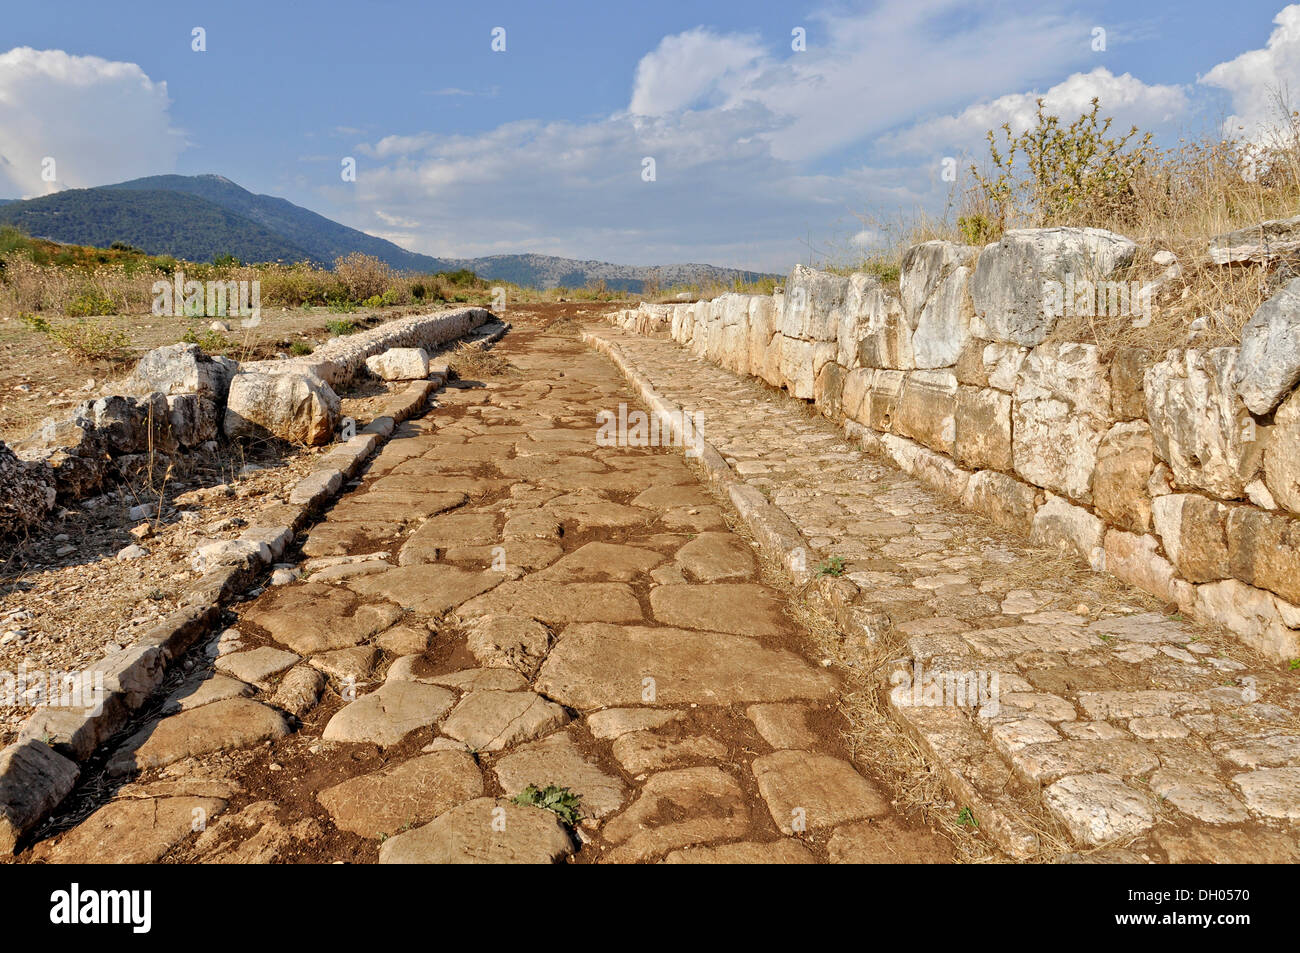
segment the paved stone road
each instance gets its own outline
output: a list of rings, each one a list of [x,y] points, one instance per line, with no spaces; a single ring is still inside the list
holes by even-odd
[[[403,425],[356,486],[308,534],[300,566],[239,609],[237,624],[220,635],[150,722],[108,756],[74,803],[81,809],[50,826],[25,857],[51,861],[301,861],[460,862],[552,861],[787,862],[951,859],[949,841],[894,814],[889,793],[846,759],[836,671],[806,657],[807,645],[780,592],[763,584],[752,544],[728,529],[727,515],[678,451],[596,445],[596,412],[636,404],[621,374],[574,335],[524,328],[494,350],[514,365],[478,386],[449,387],[426,416]],[[552,786],[579,796],[577,825],[563,824],[560,812],[516,803],[516,796]],[[895,520],[920,513],[913,490],[900,490],[874,505],[895,506]],[[940,598],[965,597],[968,588],[940,579]],[[945,540],[939,527],[926,527],[918,542]],[[757,448],[743,458],[757,470],[764,456]],[[753,437],[764,441],[785,431],[762,427]],[[806,499],[805,513],[833,511]],[[850,462],[842,448],[827,463]]]
[[[1105,847],[1119,861],[1300,861],[1300,700],[1296,674],[1256,656],[1230,637],[1183,621],[1138,594],[961,512],[900,471],[850,445],[838,429],[763,386],[708,364],[673,342],[605,327],[595,333],[618,346],[627,362],[671,402],[704,415],[703,433],[741,476],[786,513],[810,542],[809,568],[839,558],[856,589],[852,609],[865,631],[889,631],[903,658],[901,684],[935,688],[997,673],[1000,705],[981,708],[926,703],[924,693],[904,693],[895,711],[941,765],[992,801],[1029,792],[1047,808],[1045,837],[1036,850]]]

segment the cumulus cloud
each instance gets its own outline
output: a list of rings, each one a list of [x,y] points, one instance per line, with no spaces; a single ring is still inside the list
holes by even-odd
[[[69,54],[60,50],[40,50],[20,46],[0,55],[0,176],[8,180],[9,191],[28,197],[62,189],[91,186],[174,170],[176,158],[185,145],[184,137],[171,125],[166,83],[152,81],[137,64]],[[41,177],[44,158],[54,158],[57,180],[49,183]]]
[[[356,154],[367,157],[354,191],[332,188],[330,198],[347,206],[351,223],[427,253],[454,256],[530,251],[640,263],[688,259],[783,271],[799,253],[803,237],[840,229],[849,243],[862,228],[855,214],[872,207],[915,208],[926,200],[932,186],[928,176],[895,161],[853,164],[838,156],[920,116],[952,112],[1087,60],[1090,24],[1068,14],[1041,11],[1035,0],[1015,0],[973,9],[967,0],[884,0],[851,8],[840,4],[807,17],[807,51],[796,52],[783,42],[769,46],[751,32],[721,33],[701,26],[662,38],[635,66],[627,108],[588,122],[515,121],[475,135],[443,135],[411,130],[360,143]],[[642,159],[655,158],[656,180],[642,181]]]
[[[1230,97],[1234,113],[1225,122],[1225,132],[1230,135],[1242,134],[1254,140],[1266,136],[1279,120],[1277,94],[1300,93],[1300,5],[1292,4],[1280,11],[1274,19],[1275,27],[1264,48],[1246,52],[1231,60],[1216,66],[1200,79],[1201,84],[1226,91]]]
[[[1035,122],[1038,98],[1044,99],[1047,111],[1068,120],[1088,110],[1093,97],[1099,98],[1103,114],[1115,118],[1114,130],[1124,132],[1134,124],[1144,130],[1155,130],[1175,123],[1185,117],[1189,108],[1189,98],[1184,87],[1173,85],[1149,85],[1127,73],[1117,76],[1105,68],[1099,67],[1087,73],[1076,73],[1042,93],[1034,91],[1008,94],[987,102],[975,104],[956,114],[925,121],[882,138],[880,145],[886,150],[904,153],[934,155],[964,151],[982,146],[986,130],[999,128],[1007,122],[1016,134],[1030,128]]]
[[[656,49],[642,58],[636,69],[629,111],[634,114],[658,116],[696,105],[712,96],[732,97],[758,74],[755,64],[765,58],[765,51],[757,38],[749,35],[718,35],[701,27],[677,35],[665,37]]]

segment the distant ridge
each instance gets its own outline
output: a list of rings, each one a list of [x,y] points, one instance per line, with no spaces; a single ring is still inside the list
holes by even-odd
[[[478,258],[437,258],[409,251],[396,244],[340,224],[279,197],[254,194],[218,174],[192,176],[158,175],[90,189],[72,189],[28,200],[0,200],[0,224],[15,224],[30,235],[69,244],[107,246],[118,240],[153,255],[164,254],[192,261],[208,261],[229,254],[245,262],[303,261],[330,267],[336,258],[357,251],[373,256],[402,271],[434,272],[470,269],[483,278],[539,288],[582,287],[601,280],[612,290],[639,292],[650,279],[664,289],[679,284],[729,283],[767,277],[760,273],[703,264],[633,266],[532,254],[500,255]]]

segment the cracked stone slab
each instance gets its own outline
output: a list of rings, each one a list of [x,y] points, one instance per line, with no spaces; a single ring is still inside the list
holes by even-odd
[[[836,680],[829,672],[814,667],[790,651],[763,647],[757,641],[743,636],[676,629],[589,623],[566,627],[543,666],[535,683],[538,690],[566,705],[583,710],[641,704],[651,688],[658,705],[693,703],[710,705],[828,698],[834,693]]]
[[[749,831],[750,815],[743,792],[735,780],[715,767],[695,767],[662,772],[651,776],[642,787],[635,801],[620,814],[606,822],[603,828],[604,839],[615,847],[602,858],[607,862],[638,862],[674,850],[721,839],[742,837]]]
[[[651,589],[650,600],[655,619],[664,625],[761,637],[779,635],[790,627],[783,614],[781,604],[769,588],[754,584],[736,584],[718,583],[707,585],[664,585]]]
[[[138,769],[162,767],[182,759],[230,748],[241,748],[288,735],[289,727],[283,715],[266,705],[243,697],[216,702],[170,716],[132,735],[110,759],[106,769],[110,775],[122,775]]]
[[[491,798],[477,798],[450,810],[423,826],[388,839],[381,845],[379,859],[380,864],[536,864],[556,863],[575,851],[573,840],[553,812]]]
[[[618,810],[628,797],[628,787],[621,778],[607,772],[585,758],[568,733],[557,733],[547,738],[522,746],[497,760],[492,768],[506,795],[512,797],[529,785],[541,788],[552,785],[569,789],[580,798],[579,809],[584,817],[602,818]]]
[[[251,623],[265,630],[278,642],[302,656],[358,645],[398,621],[403,612],[399,607],[390,603],[366,606],[352,591],[332,585],[306,583],[281,587],[270,591],[241,612],[241,621]]]
[[[219,798],[182,796],[117,800],[104,805],[75,827],[53,840],[39,844],[33,852],[34,859],[47,863],[104,864],[153,864],[196,829],[195,825],[217,817],[227,807],[227,801]]]
[[[825,755],[801,751],[781,750],[755,759],[752,767],[759,789],[778,828],[787,835],[800,831],[833,827],[846,822],[881,816],[891,811],[888,800],[848,762]]]
[[[1122,838],[1142,833],[1155,825],[1154,806],[1149,798],[1126,784],[1114,775],[1102,773],[1074,775],[1060,779],[1044,790],[1044,802],[1048,809],[1070,832],[1077,841],[1088,846],[1100,846]]]
[[[396,744],[412,731],[432,725],[451,707],[456,697],[453,692],[445,688],[412,682],[395,681],[387,682],[375,691],[350,702],[330,719],[321,735],[326,741],[368,742],[384,746]]]
[[[532,740],[567,723],[569,717],[564,708],[533,692],[481,690],[470,693],[455,708],[440,728],[442,733],[465,743],[475,750],[498,751],[518,743]]]
[[[505,583],[490,593],[466,602],[458,611],[462,619],[497,614],[521,616],[535,619],[548,624],[562,624],[576,622],[636,622],[642,619],[640,603],[630,588],[624,583],[576,583],[560,584],[528,579]]]
[[[483,793],[483,778],[472,756],[460,751],[441,751],[416,757],[373,773],[348,780],[319,792],[317,798],[339,829],[370,838],[392,834],[405,827],[428,822],[444,812]]]
[[[643,730],[652,730],[683,718],[683,714],[678,711],[647,708],[612,708],[590,713],[587,717],[588,727],[594,737],[604,740],[616,738],[626,733]]]
[[[274,676],[290,668],[299,660],[299,656],[293,653],[267,646],[255,649],[228,654],[217,658],[213,664],[216,669],[243,682],[265,687],[270,683]]]
[[[500,584],[504,578],[501,573],[486,571],[477,572],[440,564],[420,564],[400,567],[347,582],[348,587],[361,596],[386,599],[399,606],[424,615],[438,616],[487,591]]]

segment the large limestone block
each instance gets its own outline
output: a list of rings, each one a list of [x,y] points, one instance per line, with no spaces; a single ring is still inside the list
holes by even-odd
[[[995,389],[966,386],[960,386],[958,390],[955,418],[954,454],[961,463],[972,468],[1008,471],[1013,468],[1011,396]]]
[[[1178,577],[1173,565],[1158,553],[1158,542],[1152,535],[1138,535],[1117,530],[1107,530],[1104,543],[1106,572],[1159,598],[1167,604],[1178,605],[1182,611],[1191,612],[1195,603],[1194,586]]]
[[[1012,230],[980,253],[971,283],[971,293],[980,328],[978,336],[1032,347],[1044,341],[1056,322],[1048,312],[1049,281],[1064,284],[1069,277],[1073,282],[1103,280],[1132,261],[1136,246],[1130,239],[1098,228],[1053,228]]]
[[[1264,590],[1255,588],[1235,579],[1227,579],[1196,587],[1196,614],[1201,618],[1223,625],[1249,645],[1271,658],[1290,661],[1300,655],[1300,607],[1283,600]]]
[[[874,368],[860,368],[848,372],[845,376],[841,392],[841,410],[845,417],[860,423],[865,422],[863,415],[867,393],[876,372]]]
[[[851,285],[850,278],[796,264],[787,279],[784,288],[784,307],[780,329],[784,336],[811,341],[837,341],[839,320]]]
[[[1275,415],[1274,425],[1264,452],[1264,480],[1268,490],[1278,505],[1300,515],[1300,391],[1283,401]]]
[[[429,354],[422,348],[391,348],[383,352],[366,358],[365,363],[370,373],[384,381],[417,380],[428,378],[429,372]]]
[[[132,372],[124,381],[112,385],[114,392],[132,395],[143,395],[156,392],[166,395],[199,394],[219,403],[224,403],[232,376],[238,366],[236,362],[225,358],[213,358],[207,355],[195,344],[180,343],[152,349],[141,358]]]
[[[1138,534],[1148,532],[1151,524],[1151,501],[1147,489],[1156,464],[1154,445],[1147,422],[1138,420],[1116,424],[1105,436],[1098,448],[1097,463],[1092,476],[1091,490],[1094,507],[1110,524]]]
[[[867,385],[863,398],[860,422],[878,431],[887,432],[892,431],[906,381],[906,374],[900,371],[883,370],[876,371]]]
[[[230,437],[265,438],[267,434],[295,444],[320,445],[331,442],[340,418],[340,401],[333,389],[316,375],[300,372],[269,373],[257,371],[244,371],[235,375],[231,383],[224,423],[225,434]]]
[[[1211,260],[1216,264],[1222,265],[1249,262],[1263,263],[1292,254],[1300,249],[1300,216],[1288,219],[1264,221],[1258,224],[1215,236],[1209,243],[1208,250]]]
[[[1260,510],[1250,506],[1232,507],[1228,514],[1226,527],[1229,567],[1232,575],[1253,586],[1269,590],[1290,602],[1300,604],[1300,521]]]
[[[1071,504],[1063,498],[1049,494],[1047,500],[1038,510],[1033,521],[1031,538],[1036,544],[1076,552],[1095,569],[1100,569],[1104,563],[1103,534],[1105,524],[1086,509]]]
[[[1148,419],[1158,455],[1169,465],[1177,486],[1203,489],[1225,499],[1243,498],[1246,485],[1258,478],[1270,434],[1268,428],[1257,424],[1235,392],[1238,349],[1225,347],[1203,351],[1192,349],[1174,351],[1147,370],[1144,381]]]
[[[59,804],[73,788],[79,776],[79,771],[75,763],[59,754],[41,741],[27,740],[12,744],[0,751],[0,853],[12,853],[18,840]]]
[[[1218,502],[1197,494],[1175,494],[1157,496],[1153,502],[1153,525],[1166,553],[1183,577],[1193,583],[1208,582],[1225,578],[1230,574],[1226,527],[1229,508]]]
[[[956,268],[970,264],[978,252],[976,248],[942,240],[934,240],[910,246],[904,253],[900,268],[900,292],[901,304],[910,328],[916,328],[926,305],[947,276]]]
[[[781,335],[780,366],[780,380],[791,395],[801,399],[813,399],[815,395],[815,383],[817,375],[825,364],[835,359],[838,344],[834,341],[809,341]]]
[[[961,498],[962,505],[967,509],[985,516],[1003,528],[1025,535],[1031,533],[1041,491],[1008,475],[991,470],[982,470],[971,477]]]
[[[1243,330],[1241,347],[1235,374],[1238,392],[1246,406],[1255,414],[1268,414],[1300,381],[1300,278],[1292,280],[1278,293],[1263,303],[1249,320]]]
[[[814,395],[815,402],[823,415],[834,422],[842,419],[842,397],[844,384],[847,373],[844,367],[834,362],[828,362],[823,367],[816,380]]]
[[[984,346],[981,357],[988,386],[1008,392],[1014,392],[1019,382],[1020,371],[1030,352],[1030,348],[999,342],[990,342]]]
[[[747,365],[744,373],[757,376],[774,384],[768,377],[768,355],[776,330],[777,314],[772,296],[750,296],[748,320],[748,348]]]
[[[866,342],[888,325],[892,316],[901,313],[897,300],[885,290],[876,276],[858,271],[849,277],[849,285],[837,322],[837,362],[848,368],[855,366],[864,347],[869,350],[875,345]]]
[[[969,282],[972,271],[969,267],[962,266],[955,269],[944,278],[920,313],[911,341],[915,365],[919,368],[937,368],[953,366],[971,337],[971,322],[974,315],[973,305],[969,292]]]
[[[1013,451],[1016,473],[1029,482],[1086,504],[1092,501],[1092,472],[1097,460],[1097,451],[1110,423],[1110,385],[1101,367],[1097,348],[1090,344],[1045,344],[1030,352],[1021,369],[1013,406]]]
[[[931,449],[947,454],[952,454],[955,437],[955,418],[958,387],[955,374],[950,371],[928,370],[908,372],[899,405],[893,432],[906,436]]]

